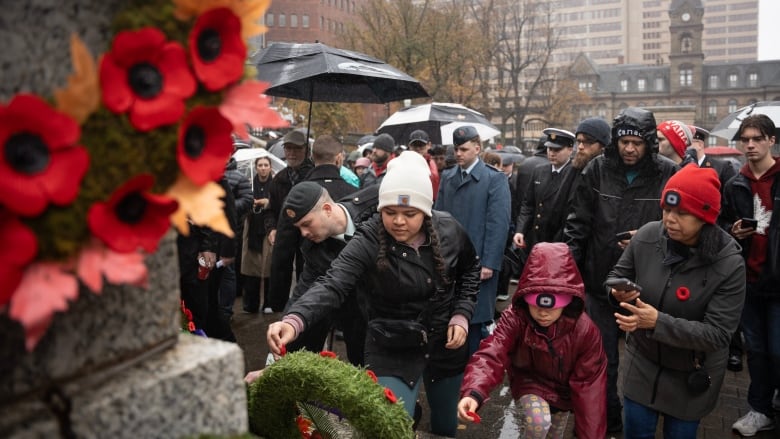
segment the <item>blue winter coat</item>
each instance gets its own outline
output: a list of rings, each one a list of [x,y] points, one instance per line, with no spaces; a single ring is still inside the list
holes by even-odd
[[[471,323],[482,323],[491,321],[494,315],[498,273],[501,269],[507,235],[510,231],[511,198],[507,177],[502,173],[479,160],[464,182],[460,174],[461,168],[456,166],[443,172],[434,209],[449,212],[463,226],[472,242],[482,266],[490,268],[494,271],[493,277],[481,283],[477,304]]]

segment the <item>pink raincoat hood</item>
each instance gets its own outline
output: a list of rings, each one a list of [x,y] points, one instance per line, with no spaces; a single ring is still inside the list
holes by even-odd
[[[523,295],[539,293],[552,293],[570,295],[584,302],[584,284],[567,244],[561,243],[550,243],[542,242],[535,245],[532,249],[518,283],[518,287],[513,297],[513,303],[523,300]]]

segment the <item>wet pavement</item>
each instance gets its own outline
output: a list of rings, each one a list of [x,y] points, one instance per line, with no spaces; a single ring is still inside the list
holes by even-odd
[[[741,437],[731,431],[731,426],[734,421],[749,411],[747,400],[747,388],[749,384],[749,377],[746,368],[740,372],[728,372],[720,393],[719,404],[713,412],[702,420],[697,439],[728,439]],[[514,410],[514,404],[506,383],[495,389],[490,400],[479,412],[483,421],[479,424],[459,425],[458,439],[513,439],[518,437],[517,419]],[[241,307],[241,298],[237,298],[232,326],[239,345],[244,351],[246,371],[262,368],[265,364],[268,349],[264,339],[267,326],[282,316],[278,313],[268,315],[243,313]],[[423,400],[424,414],[418,430],[418,438],[439,438],[427,433],[427,407]],[[758,433],[754,438],[761,439],[780,439],[780,430],[776,430]],[[336,341],[333,349],[342,358],[346,358],[346,353],[342,342]],[[569,416],[566,438],[573,438],[574,416]],[[622,434],[607,435],[607,438],[624,439]],[[498,302],[498,308],[503,309],[509,302]],[[655,437],[663,438],[660,432]]]

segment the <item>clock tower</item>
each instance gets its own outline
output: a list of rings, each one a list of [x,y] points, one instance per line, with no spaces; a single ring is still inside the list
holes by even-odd
[[[703,78],[702,66],[704,58],[702,43],[703,25],[702,21],[704,10],[701,0],[672,0],[669,11],[670,23],[670,52],[669,56],[670,66],[670,91],[673,96],[696,96],[701,89]]]

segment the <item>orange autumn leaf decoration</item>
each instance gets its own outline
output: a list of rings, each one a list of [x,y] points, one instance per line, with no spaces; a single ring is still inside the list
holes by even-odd
[[[77,122],[82,123],[94,112],[99,108],[101,95],[95,60],[84,43],[77,35],[73,34],[70,39],[71,55],[74,70],[68,79],[67,86],[53,91],[57,109],[73,117]]]
[[[174,16],[180,20],[186,20],[199,15],[208,10],[223,7],[231,9],[237,16],[241,18],[241,30],[242,38],[246,41],[252,36],[265,33],[267,29],[264,25],[259,24],[266,11],[270,5],[271,0],[173,0],[175,7]]]
[[[181,173],[177,180],[168,190],[166,195],[176,199],[179,204],[179,209],[171,215],[171,222],[184,236],[189,234],[189,219],[193,223],[200,226],[206,226],[229,237],[235,236],[224,212],[224,203],[221,198],[225,196],[225,192],[221,186],[213,182],[208,182],[202,186],[198,186]]]
[[[219,108],[219,112],[233,124],[234,130],[238,136],[244,138],[248,136],[246,124],[268,128],[280,128],[288,126],[288,122],[282,118],[275,110],[270,107],[270,97],[264,94],[268,86],[265,82],[254,80],[247,80],[240,84],[230,87],[227,91]]]

